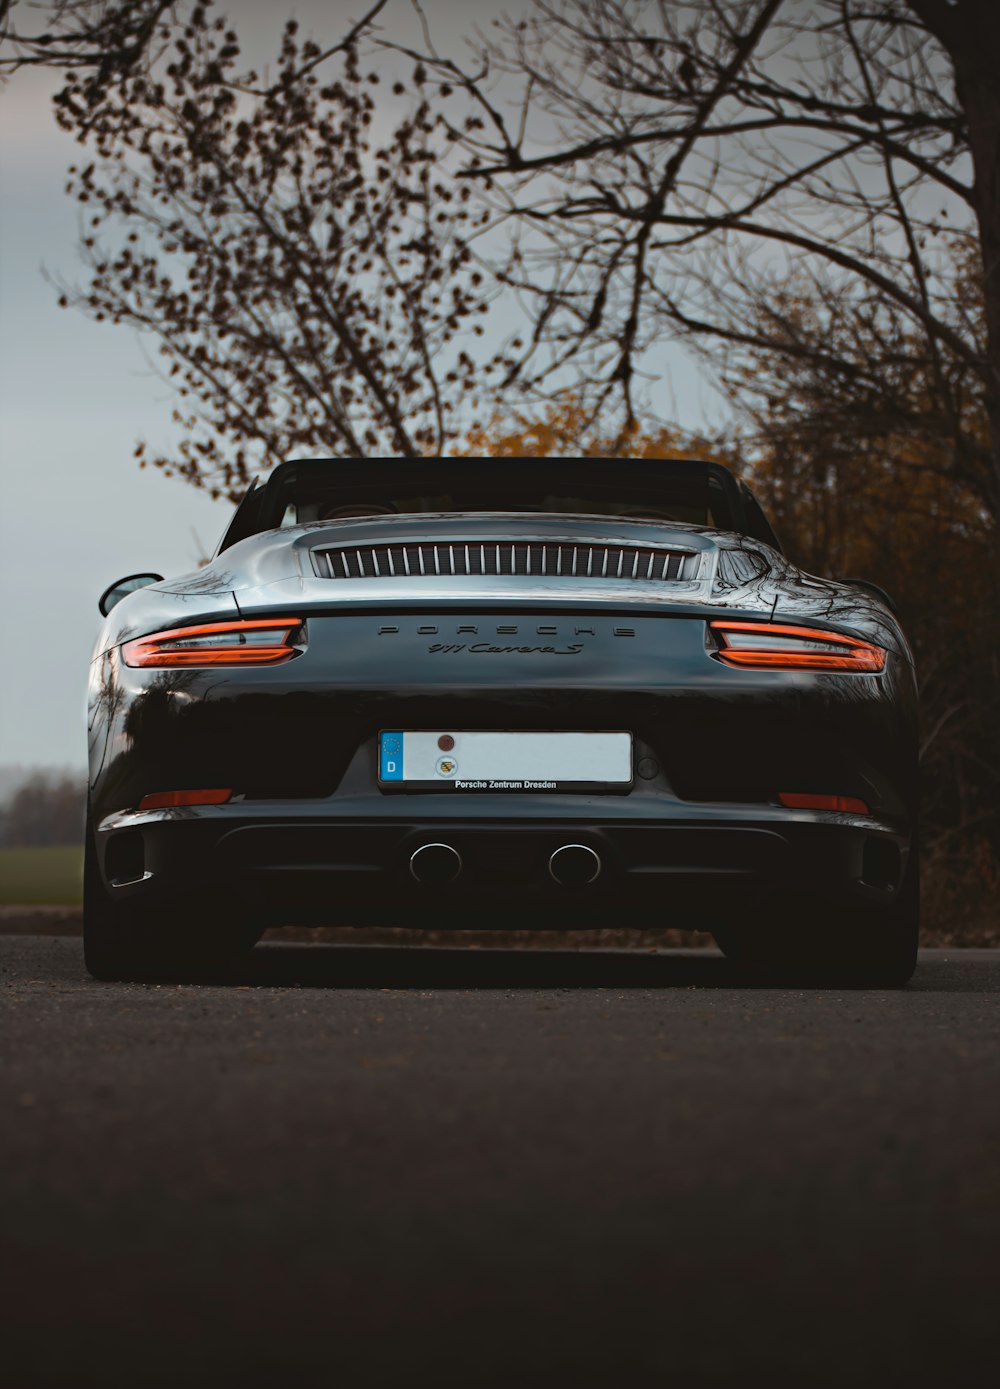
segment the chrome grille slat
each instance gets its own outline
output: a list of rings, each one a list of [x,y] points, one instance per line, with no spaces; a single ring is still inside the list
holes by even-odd
[[[692,576],[697,557],[689,551],[667,550],[642,545],[582,546],[543,541],[503,542],[479,542],[462,540],[442,542],[407,542],[357,548],[353,546],[324,547],[313,551],[315,569],[318,575],[335,579],[403,578],[430,575],[444,577],[581,577],[656,583],[678,581]]]

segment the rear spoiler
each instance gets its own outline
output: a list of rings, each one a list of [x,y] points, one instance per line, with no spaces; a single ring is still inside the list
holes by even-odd
[[[218,556],[221,552],[258,531],[261,498],[264,489],[259,485],[259,476],[255,476],[241,500],[217,548],[214,558]]]
[[[643,474],[652,482],[672,471],[703,479],[724,496],[732,530],[761,541],[781,552],[781,544],[750,490],[722,464],[692,459],[650,460],[625,460],[590,457],[575,459],[529,458],[508,459],[459,457],[410,459],[292,459],[276,466],[262,485],[256,476],[241,501],[215,555],[249,536],[279,526],[289,502],[294,501],[297,489],[313,480],[335,479],[343,485],[345,500],[356,490],[369,498],[394,485],[413,486],[416,478],[434,490],[439,483],[445,487],[461,472],[463,483],[474,477],[476,470],[490,469],[490,492],[498,482],[516,485],[520,476],[536,480],[540,469],[566,477],[569,468],[582,479],[605,480],[611,467]],[[502,501],[503,486],[494,492],[494,506]]]

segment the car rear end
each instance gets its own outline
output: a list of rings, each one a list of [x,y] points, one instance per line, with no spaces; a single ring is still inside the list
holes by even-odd
[[[623,925],[698,927],[767,909],[777,896],[793,893],[849,904],[890,902],[906,875],[915,815],[915,693],[909,654],[889,615],[874,604],[866,621],[846,620],[836,586],[811,588],[768,548],[700,529],[554,518],[468,516],[317,527],[243,541],[224,557],[239,581],[232,616],[204,607],[211,621],[170,621],[104,650],[94,668],[93,723],[101,745],[93,787],[95,839],[104,882],[122,898],[175,903],[196,896],[274,924]]]

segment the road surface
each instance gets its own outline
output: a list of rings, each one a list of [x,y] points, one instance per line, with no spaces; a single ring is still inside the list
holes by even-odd
[[[436,951],[265,944],[242,978],[227,987],[108,985],[89,981],[73,938],[0,938],[3,1057],[0,1178],[4,1381],[19,1386],[485,1385],[662,1386],[976,1386],[996,1383],[1000,1338],[1000,951],[927,951],[906,991],[739,987],[721,958],[709,952],[648,955]]]

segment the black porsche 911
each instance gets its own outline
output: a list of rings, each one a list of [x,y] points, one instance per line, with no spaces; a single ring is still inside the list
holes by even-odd
[[[903,983],[914,970],[918,925],[916,697],[912,656],[887,595],[869,583],[815,578],[789,563],[752,492],[721,465],[693,461],[461,459],[287,462],[246,494],[209,565],[175,579],[135,574],[106,591],[89,685],[90,785],[84,915],[86,965],[97,978],[154,977],[211,968],[279,924],[696,928],[711,931],[727,957],[748,969],[790,966],[867,982]]]

